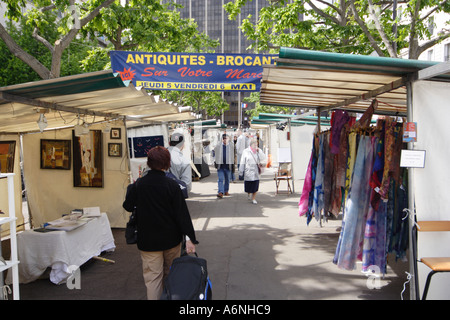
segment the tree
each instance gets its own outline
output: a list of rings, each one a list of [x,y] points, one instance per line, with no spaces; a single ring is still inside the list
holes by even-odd
[[[210,52],[219,45],[218,41],[211,39],[203,33],[198,32],[197,24],[192,20],[181,18],[178,11],[169,9],[170,6],[178,6],[173,3],[161,4],[159,0],[146,0],[134,1],[130,0],[121,5],[114,3],[107,8],[103,9],[97,17],[90,22],[82,32],[84,36],[90,38],[105,39],[103,49],[97,48],[91,51],[91,55],[82,62],[86,68],[98,67],[99,61],[109,61],[109,57],[104,53],[110,50],[119,50],[153,52]],[[154,91],[164,98],[182,105],[190,105],[196,112],[212,116],[221,114],[222,110],[229,108],[228,104],[221,98],[220,94],[212,92],[164,91]],[[105,46],[107,42],[113,46]],[[105,67],[110,67],[108,62]]]
[[[114,3],[108,7],[101,10],[100,14],[89,22],[82,32],[86,36],[102,38],[110,42],[113,46],[114,50],[123,50],[161,52],[206,52],[217,46],[218,42],[211,39],[204,34],[198,32],[197,25],[195,22],[188,19],[182,19],[177,11],[168,9],[172,3],[162,4],[160,0],[129,0],[122,4]]]
[[[34,26],[33,37],[42,44],[50,51],[52,56],[50,69],[34,56],[25,51],[11,36],[3,25],[0,23],[0,37],[12,53],[28,65],[43,79],[55,78],[60,76],[61,64],[61,59],[64,51],[75,38],[81,28],[98,15],[101,9],[108,6],[116,0],[89,0],[79,4],[73,0],[67,1],[60,0],[58,1],[36,0],[31,3],[35,6],[24,13],[28,24]],[[45,38],[42,31],[48,23],[48,14],[56,16],[60,13],[66,13],[68,12],[72,13],[64,15],[59,24],[60,37],[54,40]],[[8,18],[17,21],[21,18],[21,9],[25,10],[26,1],[22,0],[11,0],[6,2],[7,6],[7,10],[6,14]]]
[[[228,104],[223,98],[222,100],[221,92],[216,92],[194,91],[191,92],[187,91],[166,91],[163,96],[170,101],[183,105],[192,107],[194,112],[201,113],[205,117],[206,115],[213,116],[220,116],[224,111],[230,109]]]
[[[9,50],[4,42],[0,40],[0,86],[36,81],[41,79],[37,73],[28,65],[16,57]],[[26,52],[36,57],[39,57],[39,61],[46,66],[50,66],[52,58],[51,52],[41,43],[35,40],[32,35],[34,27],[26,24],[25,19],[20,19],[18,24],[9,22],[5,26],[9,34],[20,47]],[[92,44],[91,42],[87,42],[82,39],[74,39],[69,46],[63,53],[61,60],[61,76],[83,73],[82,65],[78,62],[85,58]],[[47,39],[56,39],[59,35],[56,24],[52,16],[49,15],[47,20],[48,24],[42,31]]]
[[[397,0],[402,6],[401,14],[395,8],[394,0],[340,0],[331,2],[322,0],[268,0],[272,5],[261,9],[258,21],[252,21],[252,16],[248,16],[242,20],[241,28],[246,37],[254,42],[251,47],[257,52],[277,49],[283,46],[343,53],[351,53],[368,55],[375,51],[379,56],[398,57],[401,50],[407,50],[409,59],[417,59],[422,52],[450,36],[450,30],[444,28],[438,32],[438,37],[432,39],[429,26],[433,24],[432,14],[443,12],[450,13],[450,2],[446,0],[415,0],[411,1]],[[245,101],[256,103],[256,108],[247,112],[254,116],[262,112],[290,113],[286,108],[263,106],[259,104],[259,92],[246,99]],[[224,5],[230,19],[235,19],[243,6],[250,0],[235,0]]]
[[[32,2],[34,7],[28,9],[23,18],[21,12],[25,6],[25,0],[11,0],[6,2],[7,6],[7,16],[11,19],[22,23],[22,30],[32,28],[32,34],[34,39],[51,53],[50,63],[47,54],[35,54],[30,45],[25,48],[20,45],[22,38],[16,39],[10,34],[4,26],[0,25],[0,36],[4,41],[8,49],[17,57],[32,68],[43,80],[61,76],[61,63],[64,52],[73,41],[83,41],[87,43],[95,41],[97,45],[91,49],[83,51],[84,55],[78,59],[85,72],[90,72],[110,68],[110,59],[107,53],[111,50],[125,50],[159,52],[212,52],[219,42],[211,39],[205,34],[198,32],[197,25],[194,21],[187,19],[181,19],[178,11],[168,9],[169,4],[161,4],[159,0],[129,0],[125,1],[111,0],[89,0],[79,3],[72,0],[36,0]],[[175,97],[175,92],[170,92],[172,100],[184,104],[192,105],[197,111],[201,110],[210,115],[217,115],[222,109],[230,107],[224,102],[217,99],[221,97],[215,93],[199,93],[178,92],[179,97]],[[168,92],[160,92],[164,96],[168,96]],[[49,29],[58,31],[49,34]],[[62,15],[61,19],[56,18],[58,14]]]
[[[255,23],[251,22],[251,17],[244,18],[241,27],[248,38],[254,40],[253,48],[258,51],[265,50],[275,47],[286,46],[345,53],[369,54],[374,51],[380,56],[397,57],[402,49],[407,49],[409,59],[417,59],[422,52],[450,36],[450,30],[445,28],[439,31],[439,36],[431,40],[430,27],[433,23],[432,15],[441,12],[450,13],[450,3],[446,0],[419,0],[409,1],[397,0],[402,6],[401,14],[394,8],[397,1],[389,0],[341,0],[331,3],[321,0],[272,0],[271,6],[261,9],[259,20]],[[230,18],[234,19],[248,0],[234,0],[225,6]],[[308,19],[299,19],[306,16]]]

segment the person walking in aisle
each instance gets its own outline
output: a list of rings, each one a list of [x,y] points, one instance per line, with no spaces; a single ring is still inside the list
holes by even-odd
[[[238,170],[239,168],[241,159],[243,151],[249,146],[249,140],[248,135],[247,133],[243,133],[241,129],[238,129],[236,133],[237,135],[236,145],[237,161]]]
[[[170,166],[170,153],[166,148],[158,146],[151,149],[148,154],[147,164],[150,169],[145,175],[128,186],[123,208],[131,213],[135,209],[137,224],[137,246],[141,254],[144,281],[147,289],[147,297],[150,301],[159,299],[163,291],[163,281],[167,276],[174,259],[180,256],[183,237],[186,236],[186,253],[195,253],[195,244],[198,244],[189,211],[181,190],[177,182],[171,178],[165,176],[165,172]]]
[[[215,160],[215,168],[217,169],[218,179],[218,192],[217,197],[222,198],[229,195],[229,188],[231,177],[231,173],[234,169],[234,144],[230,140],[228,134],[222,134],[222,141],[217,144],[214,150]]]
[[[258,147],[258,141],[255,139],[251,139],[249,147],[245,149],[242,155],[240,164],[239,169],[239,176],[243,177],[244,183],[244,190],[248,195],[248,199],[251,199],[253,204],[257,204],[256,195],[259,189],[259,185],[260,175],[262,171],[263,165],[265,161],[265,156],[263,152]]]
[[[192,187],[192,171],[190,161],[184,157],[182,151],[184,147],[184,137],[182,133],[176,132],[171,135],[168,149],[170,153],[170,166],[169,171],[179,180],[183,181],[186,185],[188,193],[190,192]]]

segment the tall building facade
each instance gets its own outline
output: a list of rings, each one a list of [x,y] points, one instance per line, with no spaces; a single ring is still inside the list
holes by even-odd
[[[215,49],[217,53],[256,53],[247,49],[251,43],[244,36],[239,28],[241,18],[247,18],[250,14],[254,23],[259,16],[259,12],[262,7],[267,7],[270,3],[265,0],[255,0],[247,2],[246,6],[242,9],[239,17],[235,20],[229,20],[227,12],[223,9],[223,5],[230,0],[173,0],[171,1],[183,7],[176,9],[180,12],[181,18],[186,18],[194,19],[198,25],[199,32],[203,32],[213,39],[220,40],[220,46]],[[253,108],[253,104],[247,103],[247,109],[241,110],[244,97],[249,96],[249,93],[244,93],[224,92],[224,97],[230,106],[230,110],[225,112],[221,120],[229,126],[237,127],[241,124],[248,127],[248,117],[244,111]],[[170,0],[163,0],[162,3],[168,3]]]

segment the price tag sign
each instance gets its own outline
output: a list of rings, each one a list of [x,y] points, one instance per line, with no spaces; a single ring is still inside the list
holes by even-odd
[[[425,166],[425,159],[426,151],[424,150],[401,150],[401,152],[400,167],[419,168],[424,168]]]

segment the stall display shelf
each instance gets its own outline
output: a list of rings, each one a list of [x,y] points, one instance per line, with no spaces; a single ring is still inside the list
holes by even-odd
[[[8,197],[9,207],[9,217],[4,217],[0,218],[0,227],[4,224],[9,223],[10,231],[11,255],[11,260],[6,261],[6,266],[0,260],[0,273],[9,269],[11,269],[12,273],[13,297],[14,300],[19,300],[19,288],[18,265],[19,264],[17,250],[16,219],[15,212],[14,189],[14,173],[0,173],[0,178],[7,178]]]
[[[6,260],[6,265],[3,265],[3,262],[0,261],[0,272],[2,272],[8,270],[8,269],[13,267],[14,266],[18,265],[19,263],[18,261],[14,261]]]

